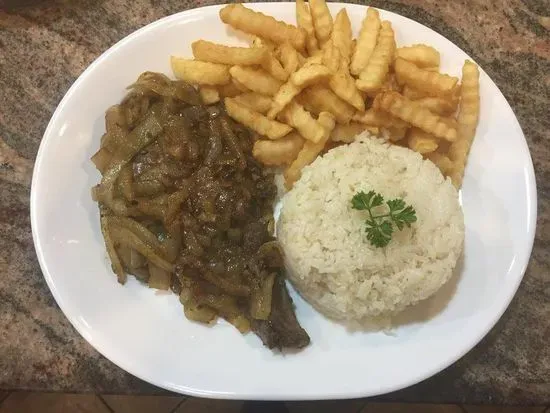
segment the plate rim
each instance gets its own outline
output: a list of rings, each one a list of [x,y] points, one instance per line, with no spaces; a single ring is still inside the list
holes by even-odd
[[[485,73],[514,115],[514,119],[522,135],[529,162],[525,169],[526,177],[526,185],[529,201],[529,244],[525,250],[526,258],[520,269],[520,273],[505,304],[493,317],[486,330],[480,330],[471,346],[449,358],[442,364],[425,371],[406,382],[373,391],[350,391],[336,395],[331,394],[327,396],[322,394],[302,396],[295,394],[285,396],[265,394],[260,396],[247,393],[217,392],[182,386],[156,380],[137,373],[133,367],[112,359],[90,338],[77,318],[67,313],[65,303],[56,288],[45,258],[38,229],[37,203],[37,181],[40,174],[45,148],[52,135],[53,129],[60,115],[79,86],[93,70],[119,48],[147,31],[164,24],[207,11],[218,10],[229,3],[225,3],[188,9],[158,19],[134,31],[113,44],[89,64],[68,89],[54,111],[42,136],[33,169],[30,194],[30,215],[33,243],[43,276],[57,304],[65,317],[80,335],[100,354],[118,367],[141,380],[163,389],[187,395],[207,398],[241,400],[316,400],[361,398],[385,394],[413,386],[439,373],[455,363],[479,344],[494,327],[508,308],[512,300],[516,295],[531,259],[536,233],[538,205],[538,194],[534,167],[528,143],[520,123],[512,107],[498,86],[479,64],[480,70]],[[380,12],[393,14],[422,26],[446,39],[475,62],[464,50],[445,36],[426,25],[399,13],[376,7]],[[331,6],[370,8],[370,6],[355,3],[335,2]],[[271,2],[252,2],[245,5],[251,7],[263,6]],[[293,1],[276,2],[283,7],[295,6]]]

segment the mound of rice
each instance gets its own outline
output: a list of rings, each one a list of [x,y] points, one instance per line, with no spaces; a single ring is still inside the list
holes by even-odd
[[[362,134],[355,143],[333,149],[304,169],[301,178],[290,192],[285,195],[276,233],[285,253],[289,270],[289,278],[301,295],[323,314],[334,319],[357,321],[388,317],[432,295],[450,279],[463,247],[464,233],[464,222],[457,191],[433,164],[407,148],[390,145],[381,140]],[[402,198],[415,208],[418,220],[410,229],[394,232],[392,240],[386,248],[375,248],[366,240],[365,227],[366,211],[351,209],[351,198],[360,190],[367,192],[373,190],[382,194],[385,199]]]

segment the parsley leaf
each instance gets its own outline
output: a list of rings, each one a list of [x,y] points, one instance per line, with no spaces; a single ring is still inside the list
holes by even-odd
[[[386,205],[389,211],[386,213],[382,213],[375,216],[373,208],[382,206],[384,203],[384,199],[382,195],[373,191],[366,193],[362,191],[355,194],[352,198],[351,203],[353,209],[368,211],[369,218],[365,222],[367,236],[367,240],[375,247],[384,247],[388,245],[391,240],[394,229],[394,223],[398,230],[402,230],[405,226],[410,227],[412,223],[417,222],[416,212],[412,206],[406,204],[403,199],[395,199],[387,201]]]

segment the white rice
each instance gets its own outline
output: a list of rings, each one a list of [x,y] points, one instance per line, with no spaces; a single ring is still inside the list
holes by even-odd
[[[445,180],[436,166],[409,149],[390,145],[381,140],[361,135],[356,142],[333,149],[304,169],[301,178],[283,200],[283,206],[277,229],[278,237],[284,250],[289,270],[289,278],[301,295],[323,314],[335,319],[361,322],[391,316],[416,303],[431,296],[450,279],[463,247],[464,233],[464,222],[457,191],[449,180]],[[389,245],[384,248],[375,248],[366,240],[365,227],[366,212],[351,209],[351,199],[356,192],[372,190],[381,193],[385,199],[402,198],[415,208],[418,220],[410,228],[395,232]]]

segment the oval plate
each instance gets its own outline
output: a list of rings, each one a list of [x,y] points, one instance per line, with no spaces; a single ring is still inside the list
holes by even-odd
[[[311,336],[312,344],[301,352],[283,355],[270,352],[252,333],[242,337],[232,326],[222,322],[211,328],[187,321],[176,296],[144,288],[132,279],[123,287],[118,285],[108,262],[99,226],[98,208],[90,197],[90,189],[101,178],[89,159],[97,149],[104,127],[104,112],[124,96],[126,87],[143,71],[158,71],[170,74],[169,55],[191,56],[191,42],[200,38],[226,43],[240,44],[243,39],[222,24],[218,17],[219,5],[183,12],[152,23],[122,40],[97,59],[77,80],[60,103],[44,135],[35,165],[31,195],[31,218],[35,245],[44,276],[61,309],[83,337],[108,359],[139,378],[169,390],[199,396],[242,399],[319,399],[373,396],[410,386],[444,369],[476,345],[499,319],[517,290],[528,262],[534,238],[536,219],[536,192],[533,166],[523,133],[510,107],[497,87],[485,72],[481,71],[481,119],[469,160],[461,196],[465,215],[466,233],[464,260],[453,280],[434,297],[407,312],[398,321],[393,334],[352,332],[324,318],[294,294],[298,318]],[[451,42],[425,26],[393,13],[381,11],[381,16],[393,23],[398,45],[426,43],[441,51],[443,71],[459,76],[466,54]],[[286,21],[295,22],[294,3],[261,3],[250,7]],[[366,10],[365,6],[329,3],[333,16],[342,6],[347,8],[356,35]]]

